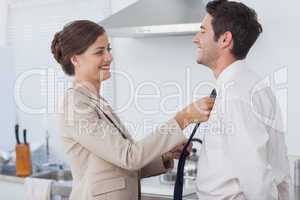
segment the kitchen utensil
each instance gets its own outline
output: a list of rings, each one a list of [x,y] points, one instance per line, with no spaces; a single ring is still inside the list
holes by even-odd
[[[25,129],[24,128],[23,133],[24,144],[27,144],[27,130]]]
[[[17,144],[20,144],[19,133],[19,126],[17,123],[15,126],[15,135]]]

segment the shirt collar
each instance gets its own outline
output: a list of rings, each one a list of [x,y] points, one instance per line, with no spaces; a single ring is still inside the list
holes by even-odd
[[[228,67],[224,69],[216,80],[216,85],[223,85],[223,84],[235,79],[236,75],[243,67],[244,61],[242,61],[238,60],[229,65]]]

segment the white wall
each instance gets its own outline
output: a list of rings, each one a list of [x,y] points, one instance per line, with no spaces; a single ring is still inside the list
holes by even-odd
[[[0,138],[0,149],[5,150],[10,150],[14,148],[15,141],[14,130],[14,126],[16,115],[15,107],[14,102],[14,96],[13,89],[14,87],[15,73],[14,69],[12,65],[12,50],[7,47],[0,47],[0,61],[1,59],[0,66],[1,71],[0,80],[1,84],[0,85],[1,96],[0,101],[0,131],[1,129]]]
[[[141,138],[150,131],[149,124],[161,122],[174,114],[169,113],[167,114],[159,107],[159,103],[169,94],[178,94],[178,90],[173,86],[172,88],[163,85],[170,81],[174,81],[180,85],[182,89],[181,103],[175,100],[181,99],[178,96],[165,102],[163,108],[169,108],[175,113],[181,106],[186,104],[191,101],[192,96],[192,92],[195,86],[206,81],[211,83],[213,79],[212,75],[209,70],[202,66],[195,64],[195,47],[192,42],[192,36],[179,37],[143,38],[142,39],[126,38],[113,38],[114,65],[117,71],[125,72],[131,77],[133,88],[139,94],[158,94],[157,99],[147,100],[138,98],[137,100],[129,99],[138,95],[131,93],[130,82],[119,73],[115,75],[116,79],[117,97],[115,108],[119,111],[119,115],[130,124],[129,128],[137,138]],[[251,51],[248,57],[247,64],[263,77],[270,79],[281,104],[287,128],[287,141],[289,153],[300,155],[300,145],[297,144],[300,138],[297,127],[297,118],[300,113],[298,104],[300,96],[296,93],[299,82],[297,77],[300,71],[297,67],[298,62],[295,58],[299,50],[299,43],[296,36],[299,32],[300,27],[296,25],[300,18],[300,13],[295,10],[300,6],[300,2],[295,0],[286,2],[282,0],[273,1],[245,0],[244,2],[256,10],[264,29],[263,33]],[[112,7],[114,12],[119,9],[128,5],[122,1],[113,0]],[[154,83],[159,86],[158,90],[152,86],[148,85],[137,91],[138,87],[145,81]],[[200,95],[208,94],[209,87],[203,87],[196,93]],[[158,111],[153,114],[146,114],[140,108],[149,109],[155,109]],[[188,67],[190,70],[190,82],[185,80],[185,72]],[[125,110],[120,110],[129,100],[129,105]],[[131,3],[135,2],[127,0]]]
[[[0,61],[1,59],[0,66],[1,71],[0,80],[1,82],[0,89],[2,96],[0,100],[0,108],[1,112],[0,119],[0,128],[1,132],[0,137],[0,149],[6,149],[4,150],[12,149],[11,143],[12,145],[15,142],[14,135],[15,107],[13,100],[13,91],[15,75],[15,71],[12,65],[12,49],[7,46],[7,42],[6,38],[7,34],[7,26],[8,4],[8,0],[0,0]]]
[[[163,37],[165,38],[123,39],[114,39],[115,65],[116,69],[127,74],[130,78],[125,78],[119,74],[116,74],[117,103],[115,108],[126,122],[130,124],[129,128],[136,137],[139,138],[150,132],[157,124],[171,117],[181,108],[190,102],[196,85],[202,83],[205,85],[197,91],[197,95],[206,95],[209,91],[210,87],[209,83],[213,80],[210,72],[207,68],[199,66],[195,63],[195,53],[192,42],[192,37]],[[153,95],[153,98],[142,98],[138,95]],[[127,108],[125,104],[129,104]]]
[[[2,47],[6,46],[6,32],[7,22],[8,6],[8,0],[0,0],[0,47]]]

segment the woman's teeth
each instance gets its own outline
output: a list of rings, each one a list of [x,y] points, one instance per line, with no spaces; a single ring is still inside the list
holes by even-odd
[[[109,70],[110,68],[110,66],[101,66],[100,69],[105,70]]]

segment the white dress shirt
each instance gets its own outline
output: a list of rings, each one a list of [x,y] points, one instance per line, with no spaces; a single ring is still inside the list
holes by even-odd
[[[241,199],[254,200],[288,200],[290,180],[289,167],[281,115],[280,110],[275,97],[270,87],[259,77],[253,72],[246,68],[242,61],[237,61],[229,66],[221,73],[216,82],[217,96],[214,107],[208,122],[201,125],[201,131],[204,132],[204,139],[201,147],[198,165],[197,190],[198,198],[201,200]]]

